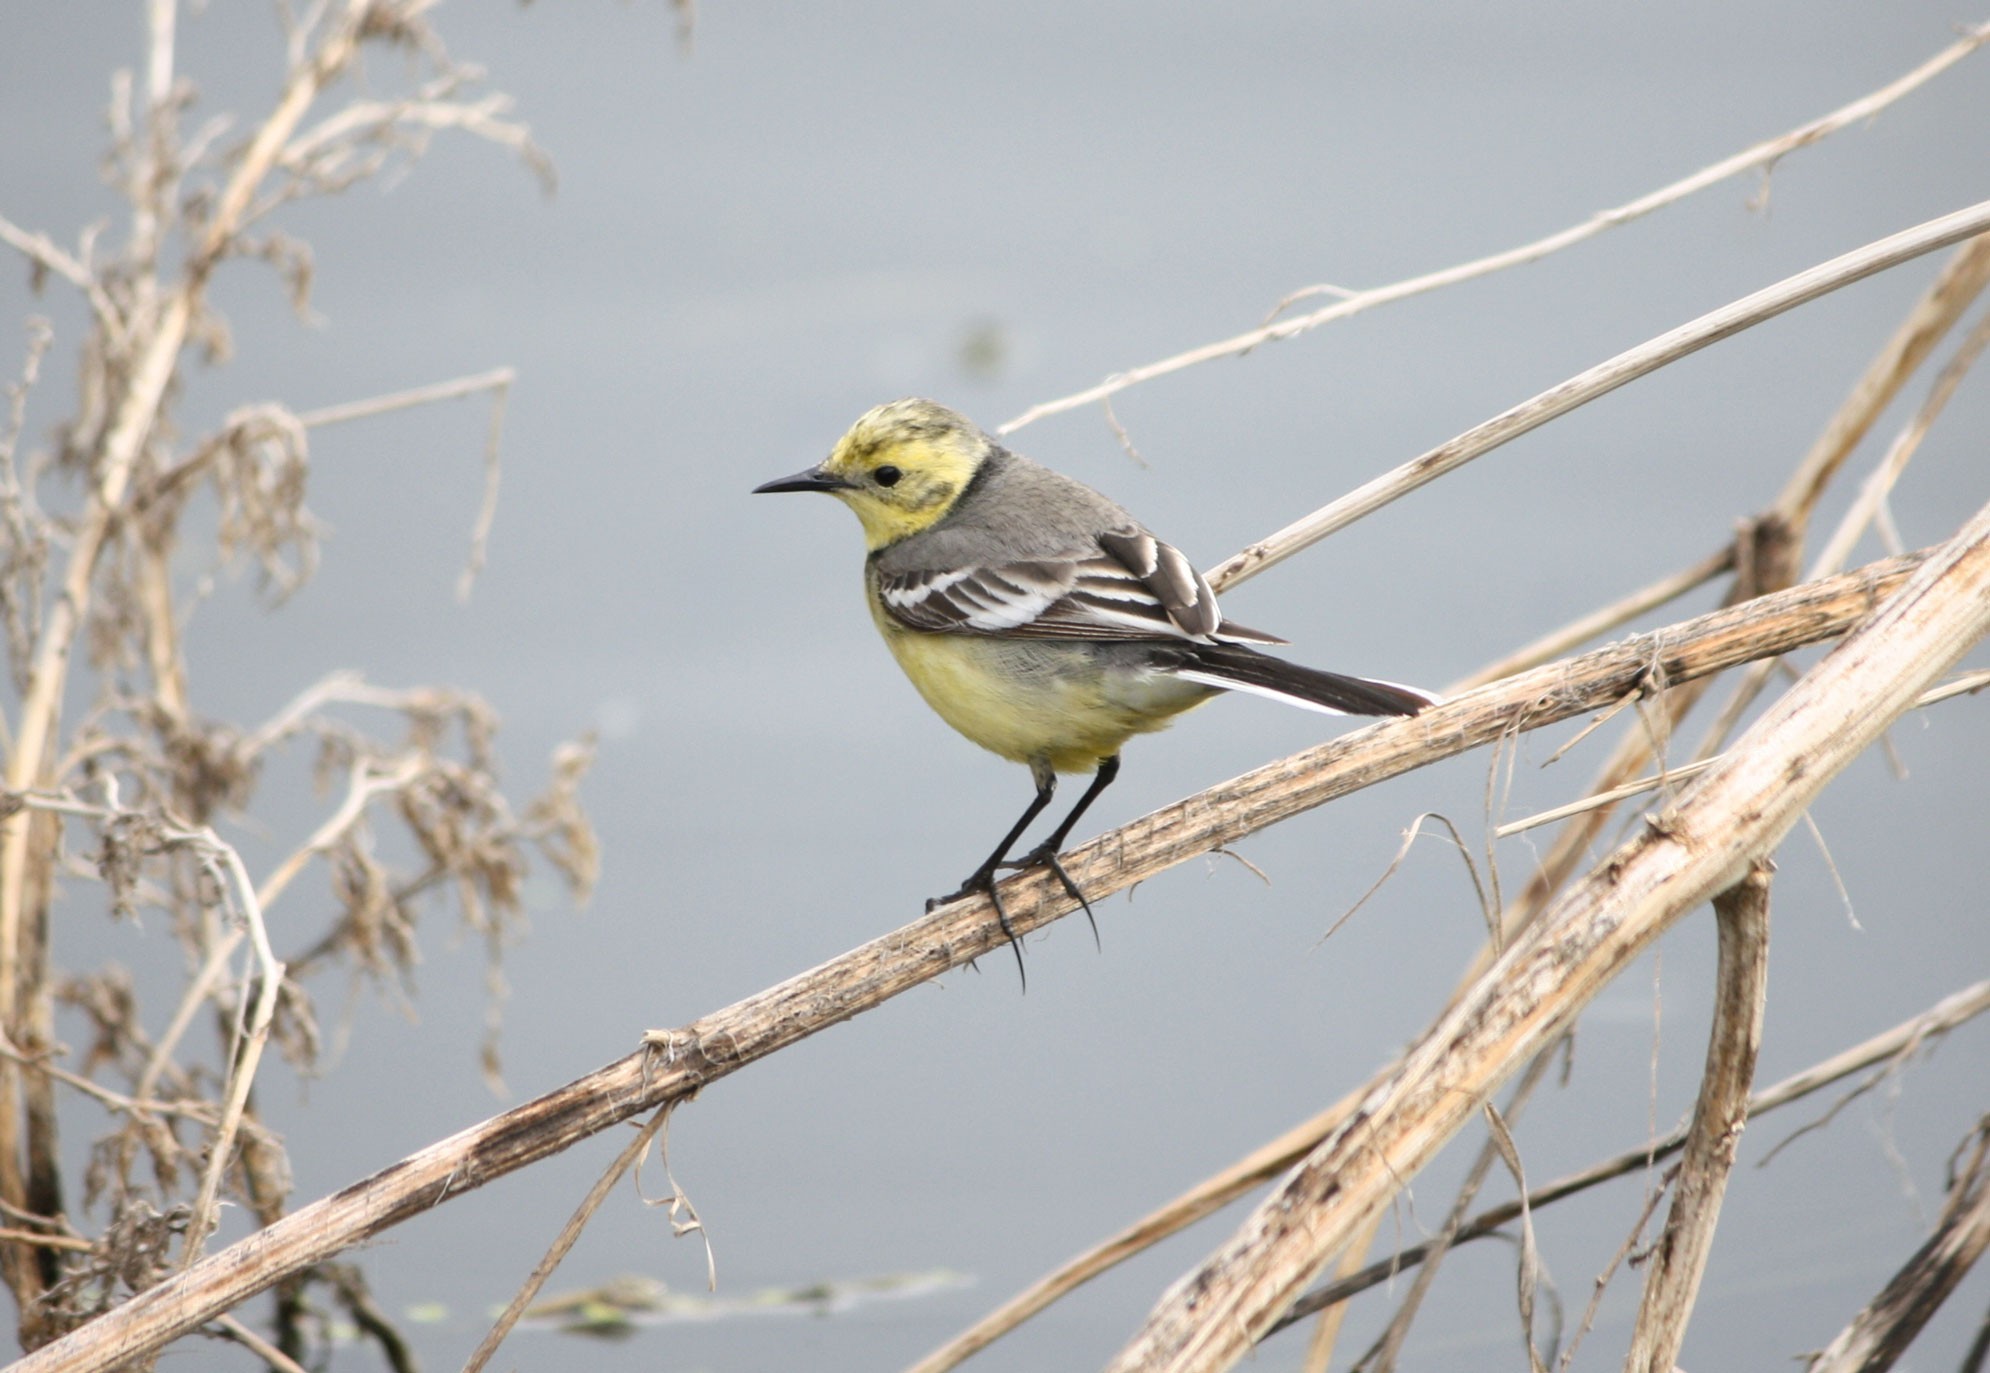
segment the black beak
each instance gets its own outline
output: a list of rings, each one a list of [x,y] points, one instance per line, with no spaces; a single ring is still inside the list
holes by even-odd
[[[833,491],[841,489],[855,489],[857,484],[825,471],[819,465],[789,476],[764,483],[753,489],[753,494],[800,491]]]

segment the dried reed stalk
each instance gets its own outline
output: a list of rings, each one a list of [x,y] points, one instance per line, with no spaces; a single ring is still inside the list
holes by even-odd
[[[1348,1308],[1345,1303],[1337,1303],[1324,1309],[1309,1338],[1300,1373],[1329,1373],[1333,1355]],[[1336,1263],[1336,1277],[1349,1277],[1361,1267],[1361,1260],[1383,1222],[1383,1216],[1378,1214]]]
[[[1005,944],[986,897],[953,902],[884,937],[684,1027],[654,1035],[649,1048],[431,1146],[332,1196],[321,1199],[149,1289],[19,1363],[17,1373],[86,1373],[141,1356],[296,1272],[497,1177],[548,1156],[637,1113],[691,1095],[700,1087]],[[1924,561],[1917,554],[1701,617],[1483,688],[1412,718],[1373,725],[1244,775],[1101,836],[1066,855],[1065,866],[1085,890],[1100,897],[1336,797],[1510,734],[1554,723],[1616,700],[1655,672],[1679,682],[1844,633],[1911,578]],[[1075,909],[1057,878],[1033,870],[1013,876],[1001,887],[1012,925],[1023,935]]]
[[[1761,862],[1739,882],[1713,898],[1718,927],[1716,1011],[1700,1088],[1665,1227],[1649,1253],[1640,1309],[1626,1365],[1627,1373],[1672,1373],[1703,1276],[1730,1171],[1748,1114],[1751,1088],[1760,1044],[1768,978],[1769,864]]]
[[[1171,1288],[1110,1369],[1184,1372],[1228,1367],[1248,1351],[1330,1259],[1469,1120],[1501,1080],[1560,1033],[1587,1001],[1673,922],[1766,857],[1821,788],[1990,627],[1990,507],[1980,512],[1861,627],[1776,703],[1738,742],[1727,764],[1709,769],[1630,841],[1557,900],[1411,1052],[1351,1121],[1311,1154],[1208,1261]]]

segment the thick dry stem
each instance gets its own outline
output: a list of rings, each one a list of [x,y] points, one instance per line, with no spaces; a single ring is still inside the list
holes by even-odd
[[[982,955],[1005,943],[985,896],[947,904],[893,933],[672,1033],[658,1036],[656,1046],[438,1143],[292,1215],[152,1288],[21,1362],[16,1373],[84,1373],[139,1357],[298,1271],[453,1197],[671,1100]],[[1336,797],[1525,728],[1538,728],[1617,700],[1656,670],[1677,682],[1843,633],[1923,565],[1919,556],[1887,560],[1852,574],[1753,601],[1497,683],[1409,718],[1372,725],[1247,774],[1081,845],[1065,857],[1065,867],[1094,900]],[[1055,876],[1032,869],[1001,884],[1013,927],[1026,934],[1077,908]]]
[[[1767,987],[1769,867],[1764,863],[1713,900],[1718,922],[1717,992],[1714,1019],[1701,1086],[1666,1225],[1649,1256],[1640,1310],[1626,1366],[1627,1373],[1671,1373],[1684,1338],[1711,1246],[1729,1173],[1748,1114],[1750,1093],[1759,1049]]]
[[[1345,1303],[1337,1303],[1322,1310],[1308,1342],[1300,1373],[1329,1373],[1334,1352],[1348,1308]],[[1337,1276],[1346,1277],[1357,1271],[1382,1222],[1382,1217],[1378,1215],[1341,1257],[1336,1266]]]
[[[1633,839],[1561,897],[1422,1040],[1346,1126],[1315,1150],[1203,1266],[1173,1286],[1110,1369],[1181,1373],[1230,1367],[1279,1317],[1332,1256],[1463,1126],[1509,1073],[1564,1029],[1585,1004],[1681,915],[1735,882],[1750,864],[1767,856],[1822,787],[1990,628],[1990,508],[1972,520],[1861,628],[1765,713],[1730,754],[1730,761],[1707,771]]]

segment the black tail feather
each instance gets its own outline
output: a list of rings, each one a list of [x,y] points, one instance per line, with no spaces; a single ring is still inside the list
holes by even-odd
[[[1185,652],[1192,670],[1240,689],[1270,692],[1340,713],[1383,716],[1413,715],[1437,701],[1434,696],[1407,687],[1304,667],[1242,645],[1218,643],[1190,645]]]

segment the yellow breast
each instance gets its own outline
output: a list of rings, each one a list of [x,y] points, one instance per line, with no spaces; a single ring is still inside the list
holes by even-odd
[[[1163,728],[1173,716],[1212,694],[1183,684],[1158,693],[1103,666],[1087,644],[910,631],[888,618],[872,599],[873,618],[899,665],[931,708],[963,736],[1000,756],[1023,764],[1045,763],[1059,772],[1086,772],[1114,754],[1132,734]]]

